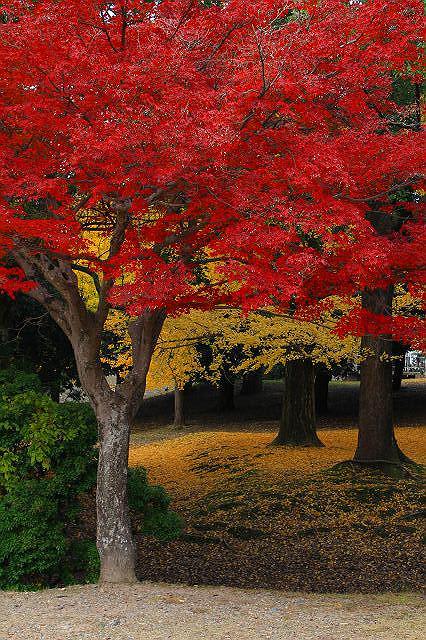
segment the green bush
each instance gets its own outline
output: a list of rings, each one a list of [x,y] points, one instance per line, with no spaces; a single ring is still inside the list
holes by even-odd
[[[69,528],[72,523],[75,531],[80,508],[80,496],[94,489],[96,481],[97,449],[97,432],[94,414],[88,405],[77,403],[58,404],[40,391],[41,387],[37,377],[27,373],[0,370],[0,589],[38,588],[44,586],[82,582],[95,582],[99,574],[99,558],[94,541],[70,539]],[[149,486],[145,469],[129,469],[128,481],[130,510],[140,532],[165,541],[177,538],[182,528],[181,519],[169,509],[170,498],[162,486]]]
[[[57,404],[41,392],[37,378],[30,374],[0,370],[0,588],[28,588],[61,583],[64,575],[72,573],[74,569],[68,560],[70,543],[65,528],[75,519],[79,509],[79,496],[95,485],[97,456],[95,446],[97,438],[96,421],[89,406],[77,403]]]
[[[128,487],[129,505],[130,509],[133,513],[141,516],[140,530],[142,534],[153,536],[162,541],[169,541],[175,539],[180,535],[182,528],[182,520],[176,513],[170,510],[171,499],[164,488],[159,485],[149,485],[147,479],[147,473],[143,467],[129,469],[128,474]]]
[[[0,369],[0,397],[12,397],[17,394],[27,391],[41,391],[41,383],[39,379],[35,374],[13,369],[8,369],[4,370]]]

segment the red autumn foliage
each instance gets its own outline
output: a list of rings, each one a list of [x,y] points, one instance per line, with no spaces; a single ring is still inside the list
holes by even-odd
[[[133,271],[134,281],[110,291],[110,300],[137,315],[145,308],[165,307],[173,313],[194,306],[210,306],[224,299],[248,308],[272,304],[287,307],[296,300],[300,307],[335,293],[343,295],[403,281],[410,288],[424,281],[424,233],[420,203],[412,196],[404,223],[390,234],[380,235],[367,217],[372,205],[392,216],[391,194],[420,188],[423,134],[414,119],[420,104],[398,105],[392,98],[392,73],[419,82],[419,47],[423,9],[421,1],[369,0],[364,2],[271,0],[251,3],[235,0],[210,8],[194,0],[165,0],[160,3],[125,0],[110,2],[40,0],[33,4],[15,0],[2,3],[0,101],[2,127],[0,131],[0,249],[6,258],[13,249],[25,248],[27,278],[36,277],[27,262],[39,252],[73,262],[80,260],[111,277]],[[98,260],[81,237],[84,230],[97,229],[110,236],[116,222],[116,202],[128,204],[130,221],[118,250],[108,260]],[[217,260],[214,286],[200,276],[206,260]],[[12,285],[5,285],[2,269],[2,289],[26,287],[11,270]],[[30,213],[23,209],[26,200],[44,203]],[[231,295],[224,284],[231,280],[242,283]],[[345,328],[359,330],[357,318]],[[373,326],[380,331],[379,316]]]

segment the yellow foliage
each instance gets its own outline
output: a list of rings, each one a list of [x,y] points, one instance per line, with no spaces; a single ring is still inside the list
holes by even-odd
[[[359,362],[364,354],[360,353],[359,339],[349,336],[340,339],[333,330],[337,317],[341,316],[360,303],[359,299],[345,299],[333,297],[327,300],[326,310],[316,319],[303,319],[281,314],[272,308],[264,309],[244,315],[237,309],[221,308],[210,311],[193,310],[178,317],[167,317],[155,351],[147,379],[147,386],[151,389],[174,386],[182,389],[187,382],[203,379],[214,383],[218,381],[225,366],[237,375],[249,370],[262,369],[267,372],[278,364],[284,364],[288,359],[310,358],[316,363],[323,363],[329,367],[344,360]],[[115,335],[103,359],[112,369],[125,373],[131,366],[131,347],[128,326],[131,320],[124,312],[113,309],[109,312],[105,329]],[[88,309],[95,310],[98,302],[98,297],[93,280],[90,275],[77,271],[80,289]],[[102,259],[109,251],[109,239],[99,233],[89,232],[86,236],[90,250]],[[396,313],[416,310],[417,302],[402,290],[397,290],[393,307]],[[197,346],[199,343],[209,347],[211,360],[207,369]],[[215,264],[207,263],[205,277],[215,279]],[[228,354],[237,352],[238,356],[230,359]],[[122,274],[124,279],[131,278],[131,274]],[[103,274],[97,274],[101,282]]]
[[[359,340],[351,337],[340,339],[333,331],[334,321],[329,310],[318,322],[304,321],[278,314],[272,309],[266,309],[245,315],[235,309],[222,308],[211,311],[194,310],[187,314],[166,320],[151,366],[147,382],[150,388],[175,385],[181,388],[189,381],[202,377],[213,382],[217,381],[225,364],[237,374],[262,367],[266,372],[279,363],[284,364],[289,359],[310,357],[315,362],[331,365],[344,359],[356,359],[359,347]],[[196,343],[210,346],[212,362],[206,371]],[[229,356],[237,348],[239,356],[229,363]],[[342,301],[335,301],[335,307],[342,307]]]

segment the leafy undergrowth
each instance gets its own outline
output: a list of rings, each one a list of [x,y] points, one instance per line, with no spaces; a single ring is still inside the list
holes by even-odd
[[[355,430],[323,430],[320,437],[327,446],[321,449],[267,447],[273,433],[255,433],[201,432],[131,448],[130,459],[132,466],[143,465],[149,469],[150,480],[165,485],[173,499],[173,507],[186,521],[185,531],[179,540],[164,544],[140,536],[140,578],[176,582],[272,587],[290,590],[354,592],[417,590],[422,588],[422,542],[425,508],[421,478],[413,476],[397,481],[378,472],[348,466],[330,470],[335,463],[352,457],[356,439]],[[404,452],[421,463],[426,459],[421,428],[397,429],[397,436]]]

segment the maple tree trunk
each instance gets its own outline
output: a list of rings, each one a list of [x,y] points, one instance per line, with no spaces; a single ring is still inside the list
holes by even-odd
[[[314,393],[314,366],[310,359],[287,361],[284,377],[284,388],[281,420],[278,435],[272,443],[278,445],[315,446],[323,446],[316,433]]]
[[[130,330],[133,347],[134,361],[138,366],[138,376],[128,377],[113,391],[110,387],[103,373],[95,338],[95,334],[91,335],[89,325],[85,333],[76,330],[73,336],[73,344],[80,381],[90,400],[98,422],[99,450],[96,503],[97,511],[97,546],[100,558],[100,583],[132,583],[136,581],[135,571],[136,551],[132,533],[128,501],[128,457],[131,422],[139,409],[145,393],[146,378],[151,358],[164,318],[161,313],[148,313],[133,322]]]
[[[247,396],[254,395],[262,392],[263,386],[263,373],[262,369],[259,369],[255,371],[249,371],[244,374],[242,380],[242,384],[241,388],[240,395]]]
[[[315,409],[316,415],[327,415],[328,411],[328,403],[329,383],[331,379],[331,375],[329,369],[324,365],[320,364],[315,367]]]
[[[88,325],[84,334],[80,331],[74,315],[70,311],[70,320],[74,329],[72,342],[80,381],[89,398],[97,419],[99,447],[96,498],[97,526],[97,537],[96,544],[100,559],[100,583],[123,584],[136,582],[135,569],[136,551],[133,539],[128,502],[127,476],[128,472],[128,455],[130,435],[130,422],[143,398],[144,387],[138,397],[133,393],[131,385],[119,394],[111,389],[103,373],[98,349],[99,334],[91,333]],[[133,407],[130,401],[134,395]]]
[[[179,428],[183,427],[185,425],[184,406],[184,390],[179,388],[176,384],[174,391],[174,427]]]
[[[100,583],[131,583],[136,581],[135,572],[135,546],[133,540],[128,504],[127,485],[128,454],[130,430],[130,424],[124,408],[106,404],[97,407],[97,413],[99,429],[99,455],[97,481],[97,546],[101,563]]]
[[[361,362],[360,374],[359,421],[358,444],[354,458],[356,462],[375,463],[397,463],[401,461],[403,455],[400,451],[395,439],[393,425],[392,370],[392,342],[390,336],[382,335],[376,336],[364,335],[361,342],[361,350],[367,354]],[[393,292],[392,286],[385,289],[366,290],[363,294],[363,308],[375,313],[389,313],[392,304]]]

